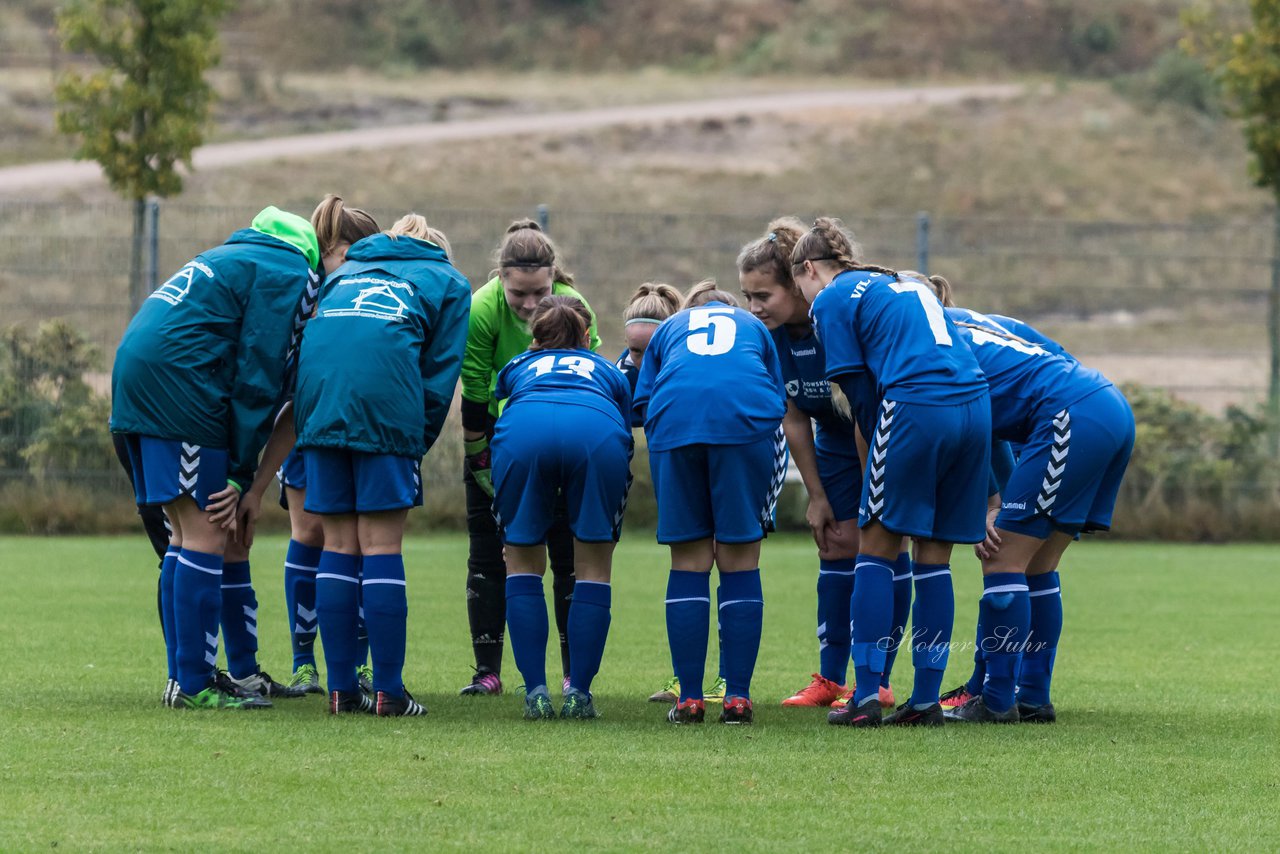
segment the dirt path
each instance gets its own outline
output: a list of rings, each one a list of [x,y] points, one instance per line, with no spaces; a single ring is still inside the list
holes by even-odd
[[[758,95],[708,100],[510,116],[453,122],[425,123],[322,133],[207,145],[197,150],[192,162],[197,170],[208,170],[288,157],[293,158],[339,152],[391,148],[430,143],[533,134],[565,134],[622,125],[637,125],[731,117],[742,114],[785,113],[827,108],[848,109],[882,109],[887,107],[952,103],[970,99],[1010,98],[1025,90],[1020,85],[989,85],[864,89]],[[93,163],[64,160],[0,168],[0,196],[91,184],[103,181],[98,166]]]

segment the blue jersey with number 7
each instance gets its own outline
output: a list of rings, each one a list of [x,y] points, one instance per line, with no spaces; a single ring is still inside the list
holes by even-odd
[[[930,287],[917,281],[874,272],[853,270],[840,273],[815,299],[810,312],[826,354],[826,377],[833,380],[862,372],[873,377],[878,397],[885,400],[927,404],[959,404],[981,397],[988,388],[982,372],[970,349],[960,340],[956,328]]]
[[[612,362],[587,349],[548,349],[527,351],[512,359],[500,372],[495,387],[495,396],[505,412],[523,401],[538,401],[559,404],[587,406],[612,417],[625,429],[629,429],[631,393],[628,380]]]
[[[746,444],[773,436],[785,412],[786,395],[775,345],[765,325],[743,309],[712,301],[702,306],[685,310],[667,319],[656,329],[644,356],[632,405],[644,415],[645,432],[650,449],[661,451],[694,444]]]

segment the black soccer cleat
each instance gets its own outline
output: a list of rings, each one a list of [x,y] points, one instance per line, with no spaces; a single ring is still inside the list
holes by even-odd
[[[835,709],[829,712],[827,717],[828,723],[832,725],[865,728],[879,727],[882,722],[882,708],[879,702],[878,694],[874,694],[863,701],[862,705],[856,705],[852,697],[843,708]]]
[[[398,697],[382,691],[376,691],[375,714],[380,717],[423,716],[427,714],[427,710],[425,706],[415,701],[405,688],[403,695]]]
[[[723,724],[734,725],[749,724],[753,723],[753,706],[751,700],[738,696],[725,697],[719,720]]]
[[[1016,704],[1003,712],[997,712],[990,709],[986,704],[983,695],[976,695],[962,706],[952,710],[947,716],[948,720],[956,722],[979,723],[998,723],[1007,724],[1020,722],[1021,718]]]
[[[945,718],[940,703],[935,703],[922,710],[915,709],[909,702],[902,704],[883,720],[883,724],[889,726],[903,726],[914,727],[918,726],[933,727],[942,727],[945,723]]]
[[[305,686],[294,686],[277,682],[264,670],[259,669],[257,673],[242,679],[237,679],[226,674],[222,674],[229,680],[245,692],[251,692],[265,697],[290,699],[304,697],[308,691]]]
[[[347,713],[363,713],[372,714],[375,710],[374,701],[358,689],[353,691],[331,691],[329,697],[329,712],[335,715]]]
[[[1056,712],[1052,703],[1037,705],[1027,704],[1019,702],[1016,706],[1022,723],[1056,723]]]
[[[470,683],[462,688],[459,692],[460,696],[489,695],[500,695],[503,691],[503,686],[498,674],[490,671],[482,671],[477,669]]]

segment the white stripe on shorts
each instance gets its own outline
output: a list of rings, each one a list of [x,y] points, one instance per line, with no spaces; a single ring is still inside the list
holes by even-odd
[[[752,600],[730,600],[719,604],[719,609],[723,609],[731,605],[742,604],[763,604],[763,599],[754,599]]]
[[[1048,595],[1060,592],[1060,587],[1055,587],[1048,589],[1029,592],[1029,597],[1035,597]]]
[[[286,561],[284,565],[286,568],[304,572],[313,573],[317,572],[318,568],[317,566],[308,566],[292,563]]]
[[[406,586],[406,581],[402,579],[378,578],[366,578],[361,582],[365,585],[378,584],[386,584],[402,586]]]
[[[1001,585],[984,589],[984,595],[990,593],[1006,593],[1023,592],[1028,591],[1028,584],[1013,584]]]
[[[665,599],[664,604],[672,604],[686,602],[703,602],[710,603],[710,598],[696,597],[692,598]]]
[[[197,570],[208,574],[222,576],[222,570],[209,568],[193,562],[185,558],[180,553],[178,556],[178,562]]]
[[[926,573],[913,575],[917,581],[943,575],[950,575],[951,571],[948,569],[944,569]]]

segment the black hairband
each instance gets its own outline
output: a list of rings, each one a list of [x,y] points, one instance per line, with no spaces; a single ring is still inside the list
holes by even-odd
[[[539,259],[514,259],[503,262],[503,266],[508,267],[533,268],[548,268],[553,266],[553,264]]]

